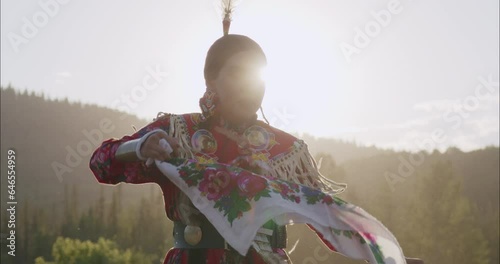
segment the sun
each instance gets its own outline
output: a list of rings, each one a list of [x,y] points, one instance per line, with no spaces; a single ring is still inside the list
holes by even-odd
[[[267,66],[262,66],[264,67],[260,68],[259,73],[259,78],[260,80],[265,82],[266,84],[268,80],[268,70]]]

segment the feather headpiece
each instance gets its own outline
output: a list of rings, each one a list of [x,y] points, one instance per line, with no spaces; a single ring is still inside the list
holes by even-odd
[[[239,3],[241,1],[235,0],[222,0],[221,3],[220,8],[222,12],[223,24],[223,30],[224,36],[229,34],[229,31],[232,19],[233,14],[236,7]]]

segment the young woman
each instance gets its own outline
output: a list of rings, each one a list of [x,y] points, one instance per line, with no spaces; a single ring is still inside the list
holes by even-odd
[[[265,84],[260,78],[261,69],[266,65],[266,56],[258,44],[247,36],[228,34],[228,22],[225,18],[225,34],[212,45],[207,54],[204,71],[206,91],[200,101],[201,112],[179,115],[161,114],[151,123],[132,135],[117,139],[106,140],[94,153],[90,161],[90,167],[98,181],[105,184],[153,182],[159,184],[163,192],[167,217],[174,222],[174,248],[167,253],[164,263],[291,263],[286,253],[286,228],[270,220],[266,222],[257,234],[251,248],[244,255],[232,248],[214,226],[213,217],[201,213],[192,204],[190,198],[154,164],[146,164],[148,160],[167,161],[175,159],[189,160],[190,164],[195,164],[197,170],[191,170],[186,174],[200,172],[200,179],[184,174],[187,185],[197,187],[207,201],[215,201],[219,209],[230,222],[240,219],[247,208],[235,212],[234,207],[241,206],[233,201],[242,197],[243,205],[256,204],[258,197],[269,197],[268,186],[283,197],[298,204],[306,197],[293,192],[294,188],[314,196],[319,203],[344,206],[345,202],[332,196],[346,187],[327,179],[320,174],[304,142],[257,119],[256,112],[260,109],[265,90]],[[369,241],[369,233],[353,232],[361,242]],[[254,173],[235,176],[236,170],[227,169],[223,166],[242,169]],[[339,251],[332,243],[344,243],[340,240],[323,241],[333,250]],[[223,164],[215,169],[201,166],[204,164]],[[159,144],[162,140],[170,145],[171,151],[163,144]],[[378,248],[372,249],[375,255],[380,253]]]
[[[159,184],[163,191],[167,216],[176,223],[174,232],[183,232],[186,225],[183,213],[179,209],[184,197],[178,188],[170,181],[154,166],[147,167],[143,161],[149,158],[160,160],[168,160],[174,156],[196,160],[201,163],[215,162],[232,165],[260,173],[266,168],[257,162],[283,164],[274,167],[273,174],[278,174],[280,169],[297,163],[286,159],[304,160],[309,163],[311,159],[303,142],[286,133],[257,120],[257,114],[264,96],[265,84],[259,77],[260,70],[266,65],[266,57],[258,44],[249,38],[241,35],[226,35],[215,42],[208,52],[204,71],[207,89],[200,101],[202,113],[178,115],[162,114],[155,121],[130,136],[126,136],[118,140],[114,139],[107,140],[96,150],[91,159],[90,166],[98,181],[102,183],[115,184],[120,182],[135,183],[155,182]],[[211,242],[223,240],[211,226],[209,231],[203,229],[203,237],[213,241],[201,241],[198,247],[189,246],[185,241],[176,241],[176,247],[169,251],[164,263],[200,263],[201,259],[205,259],[210,263],[264,263],[259,254],[253,250],[245,257],[241,257],[236,251],[226,249],[223,243]],[[295,177],[311,185],[327,187],[326,180],[322,179],[317,171],[312,170],[312,163],[292,169],[301,173]],[[274,252],[285,260],[289,259],[284,251],[286,236],[283,227],[274,227],[270,222],[269,229],[280,230],[275,237]],[[163,138],[174,148],[171,155],[157,143]],[[184,235],[180,235],[175,239],[182,239]],[[276,175],[283,178],[288,176]]]

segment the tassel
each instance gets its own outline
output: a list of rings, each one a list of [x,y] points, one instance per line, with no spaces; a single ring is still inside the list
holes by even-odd
[[[179,148],[178,149],[180,158],[188,159],[192,159],[196,156],[193,154],[190,137],[187,127],[181,115],[170,115],[170,126],[169,128],[168,135],[177,139],[179,144]]]
[[[232,16],[234,12],[234,10],[236,6],[237,5],[236,0],[222,0],[221,6],[222,10],[223,22],[223,32],[224,36],[228,35],[232,19]]]

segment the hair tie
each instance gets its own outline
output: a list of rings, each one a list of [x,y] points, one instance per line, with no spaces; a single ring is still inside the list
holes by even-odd
[[[229,31],[232,19],[232,15],[234,11],[236,5],[235,0],[222,0],[223,18],[223,32],[224,36],[227,36],[229,33]]]

